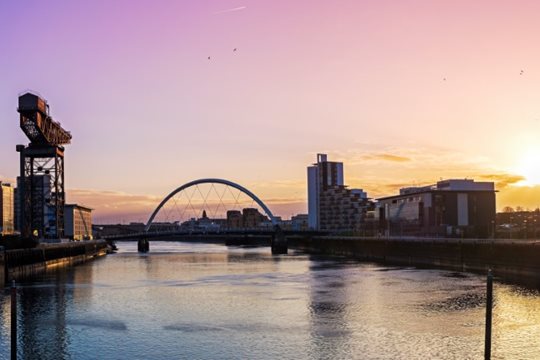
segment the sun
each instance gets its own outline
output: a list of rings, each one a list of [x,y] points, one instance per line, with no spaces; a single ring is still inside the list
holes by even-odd
[[[540,147],[536,148],[530,149],[525,152],[522,156],[518,162],[516,170],[518,174],[524,176],[525,180],[519,183],[520,185],[529,186],[540,185]]]

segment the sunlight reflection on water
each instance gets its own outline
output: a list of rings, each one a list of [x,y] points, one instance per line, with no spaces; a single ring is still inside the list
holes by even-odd
[[[29,359],[82,359],[259,358],[319,359],[334,358],[383,359],[477,359],[483,357],[484,315],[484,277],[439,270],[422,270],[404,267],[389,267],[340,259],[296,254],[272,257],[268,248],[242,248],[208,244],[192,244],[172,242],[152,242],[150,254],[137,254],[135,243],[119,243],[120,253],[21,284],[19,306],[20,356]],[[540,297],[538,292],[496,283],[493,342],[493,359],[540,359],[540,347],[536,341],[540,336]],[[0,359],[9,359],[9,295],[6,289],[0,297]]]

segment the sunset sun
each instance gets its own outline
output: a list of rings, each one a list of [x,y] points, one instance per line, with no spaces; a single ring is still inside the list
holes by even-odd
[[[540,184],[540,148],[531,149],[524,153],[518,163],[517,169],[517,173],[525,177],[525,180],[520,183],[523,185],[531,186]]]

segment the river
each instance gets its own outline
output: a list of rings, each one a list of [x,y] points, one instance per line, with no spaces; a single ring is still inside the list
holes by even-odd
[[[485,277],[480,275],[402,267],[392,267],[337,258],[314,256],[290,251],[290,255],[272,256],[269,248],[244,248],[200,243],[152,242],[149,254],[138,254],[135,243],[119,243],[119,252],[73,268],[60,270],[20,284],[18,309],[19,355],[22,359],[483,359]],[[540,352],[540,293],[495,281],[495,302],[493,324],[493,359],[539,359]],[[9,359],[10,329],[10,311],[9,288],[0,294],[0,359]]]

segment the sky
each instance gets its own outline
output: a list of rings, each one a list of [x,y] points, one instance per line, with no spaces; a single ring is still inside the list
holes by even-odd
[[[196,178],[217,177],[234,181],[253,191],[277,214],[286,217],[307,210],[306,167],[315,161],[317,153],[328,153],[331,160],[344,162],[346,185],[365,189],[372,198],[395,194],[401,186],[430,184],[444,178],[469,178],[497,183],[497,208],[521,206],[533,209],[540,205],[540,50],[538,46],[540,1],[453,1],[267,0],[171,1],[167,0],[25,1],[0,0],[0,180],[13,181],[20,170],[15,145],[28,142],[18,125],[17,96],[28,89],[41,93],[49,103],[52,116],[73,134],[72,144],[65,146],[67,201],[83,203],[94,208],[94,223],[145,221],[161,199],[175,188]]]

